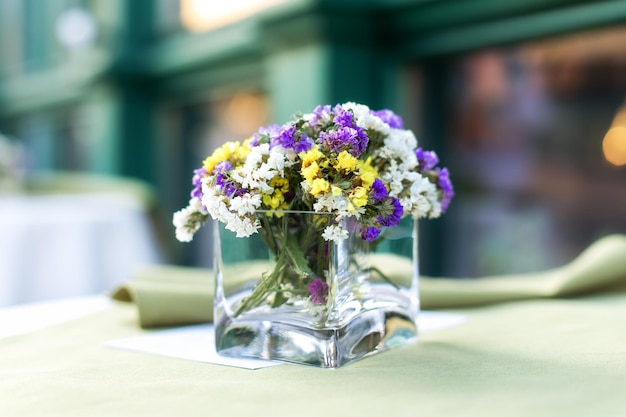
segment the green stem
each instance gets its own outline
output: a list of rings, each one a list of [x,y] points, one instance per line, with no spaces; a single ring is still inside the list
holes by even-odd
[[[276,284],[276,280],[280,275],[283,263],[283,253],[282,250],[277,259],[273,270],[270,274],[263,276],[261,280],[257,284],[249,295],[243,299],[235,311],[233,316],[237,317],[242,313],[260,305],[270,292],[271,288]]]
[[[396,284],[388,277],[381,271],[378,268],[374,267],[370,267],[369,270],[375,272],[385,281],[391,285],[396,289],[398,290],[401,288]]]
[[[275,257],[275,264],[272,271],[263,275],[247,297],[243,298],[233,314],[237,316],[268,301],[270,307],[276,308],[289,300],[283,293],[307,294],[307,290],[300,290],[302,284],[307,282],[310,277],[315,276],[323,277],[324,259],[324,242],[320,235],[319,229],[312,216],[304,215],[298,219],[295,225],[290,231],[290,214],[284,214],[281,218],[265,216],[261,219],[262,225],[260,232],[264,241]],[[313,250],[317,253],[317,258],[311,259]]]

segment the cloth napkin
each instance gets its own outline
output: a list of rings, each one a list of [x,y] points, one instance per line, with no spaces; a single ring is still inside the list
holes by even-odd
[[[541,272],[470,279],[420,277],[420,299],[422,309],[435,309],[479,306],[494,303],[537,298],[568,297],[601,292],[626,291],[626,235],[610,235],[596,241],[570,263],[558,268]],[[177,266],[155,266],[143,269],[129,282],[115,289],[110,296],[115,300],[133,302],[137,305],[140,325],[144,327],[185,325],[212,321],[214,280],[212,270]],[[375,255],[373,263],[394,281],[399,282],[410,280],[411,263],[408,259],[389,254]],[[239,285],[252,277],[261,266],[251,263],[242,268],[234,285]]]

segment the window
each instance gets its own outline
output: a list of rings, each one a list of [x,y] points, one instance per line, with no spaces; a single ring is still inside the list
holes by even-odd
[[[422,121],[427,131],[441,132],[438,137],[423,138],[441,149],[445,163],[450,167],[457,190],[457,196],[442,226],[431,234],[442,234],[445,248],[439,263],[432,260],[429,273],[453,276],[479,276],[544,269],[566,264],[596,239],[606,234],[626,232],[626,167],[619,165],[626,163],[626,112],[623,108],[626,97],[626,28],[611,28],[538,41],[531,41],[508,47],[486,49],[448,58],[437,64],[442,71],[438,91],[442,101],[437,118]],[[423,96],[421,106],[431,105],[430,97]],[[429,71],[427,63],[419,70],[425,74]]]

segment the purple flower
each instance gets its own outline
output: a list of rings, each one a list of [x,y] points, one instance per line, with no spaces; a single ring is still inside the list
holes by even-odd
[[[446,168],[441,169],[437,168],[436,171],[438,175],[437,184],[441,190],[443,195],[441,201],[441,210],[445,213],[454,195],[454,191],[452,183],[450,178],[448,169]]]
[[[387,109],[376,111],[371,111],[371,113],[379,118],[393,128],[402,129],[403,127],[403,121],[401,117],[397,115],[392,111]]]
[[[358,158],[366,149],[369,139],[364,129],[357,125],[352,112],[345,109],[340,105],[336,105],[332,111],[332,121],[334,125],[327,129],[321,132],[318,138],[318,142],[337,154],[342,151],[346,151]],[[315,111],[315,115],[311,122],[312,123],[330,112],[330,106],[318,107]]]
[[[322,304],[326,303],[329,289],[329,285],[320,278],[315,278],[308,286],[309,293],[312,301],[316,304]]]
[[[275,136],[270,139],[270,147],[281,146],[286,149],[292,149],[297,153],[310,150],[314,146],[314,141],[307,135],[298,131],[295,125],[288,124],[283,126]]]
[[[293,148],[295,152],[299,153],[301,152],[305,152],[309,150],[313,147],[314,143],[313,139],[312,139],[308,136],[306,134],[302,134],[299,139],[297,143],[295,143]]]
[[[192,183],[194,187],[191,192],[191,197],[201,199],[202,195],[202,185],[201,181],[203,176],[207,174],[206,168],[200,168],[195,170],[194,169],[194,174],[192,178]]]
[[[349,111],[345,109],[340,105],[336,105],[333,110],[334,114],[333,122],[337,125],[344,127],[351,127],[355,126],[353,114]]]
[[[361,231],[361,236],[362,240],[369,242],[371,242],[377,239],[381,232],[382,231],[378,228],[373,226],[365,228]]]
[[[280,128],[276,123],[267,127],[261,127],[257,132],[253,134],[253,138],[250,142],[250,146],[256,147],[260,144],[262,140],[265,142],[270,142],[272,138],[275,138],[280,132]]]
[[[223,160],[216,164],[213,170],[213,174],[226,172],[232,169],[232,164],[227,160]]]
[[[398,198],[392,197],[391,202],[393,206],[393,212],[386,217],[380,216],[378,218],[378,222],[383,226],[392,227],[397,226],[401,219],[404,212],[404,208]]]
[[[313,115],[309,122],[312,126],[316,124],[322,119],[328,118],[330,114],[331,110],[331,109],[330,105],[326,105],[322,106],[318,105],[314,110]]]
[[[372,191],[372,197],[376,203],[378,203],[384,200],[388,197],[388,191],[386,187],[382,181],[378,178],[376,178],[373,183],[371,187]]]
[[[321,132],[319,138],[320,142],[329,148],[333,152],[337,154],[344,150],[356,157],[360,156],[365,151],[369,139],[363,130],[359,128],[341,126],[336,129],[325,132]]]
[[[319,140],[334,152],[338,153],[348,147],[354,142],[356,141],[357,134],[356,130],[349,127],[343,127],[333,130],[320,132]]]
[[[439,163],[439,159],[437,155],[434,151],[425,151],[420,147],[416,149],[415,154],[418,160],[421,172],[423,172],[431,170]]]
[[[271,138],[271,147],[277,146],[279,145],[287,149],[293,149],[296,142],[296,125],[287,124],[280,128],[280,130],[277,136]]]
[[[243,189],[238,187],[234,182],[229,180],[227,173],[229,171],[232,169],[232,165],[229,161],[225,160],[216,164],[212,174],[216,176],[215,177],[216,184],[225,195],[230,196],[237,196],[242,195],[247,191]]]

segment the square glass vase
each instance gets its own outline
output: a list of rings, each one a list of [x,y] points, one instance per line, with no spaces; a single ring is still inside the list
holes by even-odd
[[[259,232],[245,238],[238,238],[220,222],[214,222],[214,260],[215,282],[214,319],[216,350],[222,356],[275,360],[327,368],[337,368],[372,354],[417,341],[417,318],[419,311],[418,220],[406,219],[397,227],[385,230],[375,242],[362,241],[358,224],[344,219],[340,225],[349,232],[346,239],[337,242],[325,240],[322,236],[324,229],[336,220],[331,215],[308,212],[284,211],[258,214],[261,225]]]

